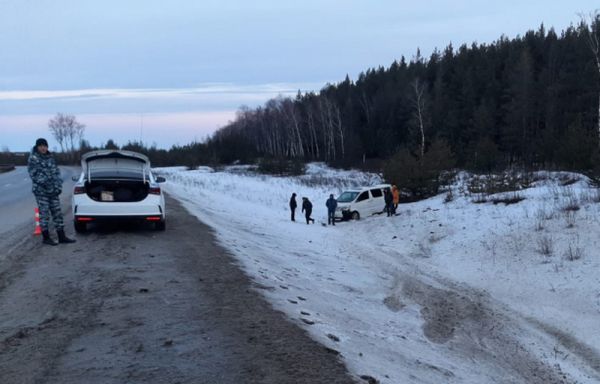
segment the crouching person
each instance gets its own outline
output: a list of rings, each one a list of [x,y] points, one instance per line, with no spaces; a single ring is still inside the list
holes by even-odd
[[[307,197],[303,197],[302,212],[305,213],[306,223],[308,224],[312,221],[313,225],[315,223],[315,219],[311,218],[312,210],[312,204]]]
[[[45,139],[41,138],[36,141],[28,160],[28,171],[32,181],[32,190],[38,205],[40,217],[40,226],[42,230],[43,240],[43,244],[54,245],[59,244],[51,238],[49,234],[49,222],[51,217],[58,236],[59,243],[74,243],[75,240],[68,238],[64,232],[64,223],[60,205],[60,201],[59,196],[62,191],[62,180],[60,176],[60,171],[53,157],[48,149],[48,144]]]

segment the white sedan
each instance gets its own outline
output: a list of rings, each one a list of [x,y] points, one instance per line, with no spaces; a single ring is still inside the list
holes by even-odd
[[[96,221],[112,220],[137,219],[154,223],[156,229],[163,231],[166,227],[165,199],[159,183],[166,181],[161,177],[155,177],[152,173],[148,157],[142,154],[130,151],[118,150],[100,150],[86,153],[81,159],[82,173],[76,180],[73,192],[72,205],[75,229],[78,233],[86,231],[88,224]]]

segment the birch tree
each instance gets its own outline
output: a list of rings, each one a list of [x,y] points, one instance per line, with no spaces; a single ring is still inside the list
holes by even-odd
[[[424,121],[425,103],[425,99],[424,95],[425,85],[417,78],[413,81],[412,86],[414,93],[413,98],[414,112],[416,120],[420,133],[420,158],[423,159],[425,151],[425,132]]]

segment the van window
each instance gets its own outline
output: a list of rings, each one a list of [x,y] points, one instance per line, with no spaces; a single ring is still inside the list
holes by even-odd
[[[373,189],[372,188],[371,193],[374,198],[378,198],[383,196],[381,189]]]
[[[368,196],[368,191],[363,191],[358,197],[356,201],[357,202],[363,201],[368,199],[369,195]]]

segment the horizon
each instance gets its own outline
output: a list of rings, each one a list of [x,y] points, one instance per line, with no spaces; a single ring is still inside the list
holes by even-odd
[[[224,5],[212,0],[202,4],[181,0],[167,6],[158,1],[134,1],[124,5],[112,0],[101,4],[74,4],[64,1],[43,1],[34,10],[24,4],[0,0],[0,39],[6,56],[0,63],[0,148],[18,152],[29,150],[37,137],[47,137],[51,148],[58,147],[47,127],[47,121],[59,112],[75,115],[86,127],[84,138],[93,146],[99,146],[112,138],[119,146],[133,140],[166,149],[204,139],[232,120],[240,106],[256,107],[277,96],[293,96],[298,92],[317,92],[327,84],[341,83],[347,74],[353,80],[368,69],[386,67],[403,56],[409,61],[419,48],[424,58],[448,45],[493,43],[502,36],[513,38],[544,25],[547,30],[554,28],[558,33],[579,22],[578,12],[591,12],[597,5],[591,1],[578,0],[563,4],[550,4],[538,0],[524,4],[516,1],[482,5],[466,0],[449,4],[438,0],[427,4],[405,5],[388,0],[368,5],[355,1],[309,1],[299,6],[264,0],[251,5],[237,0]]]

